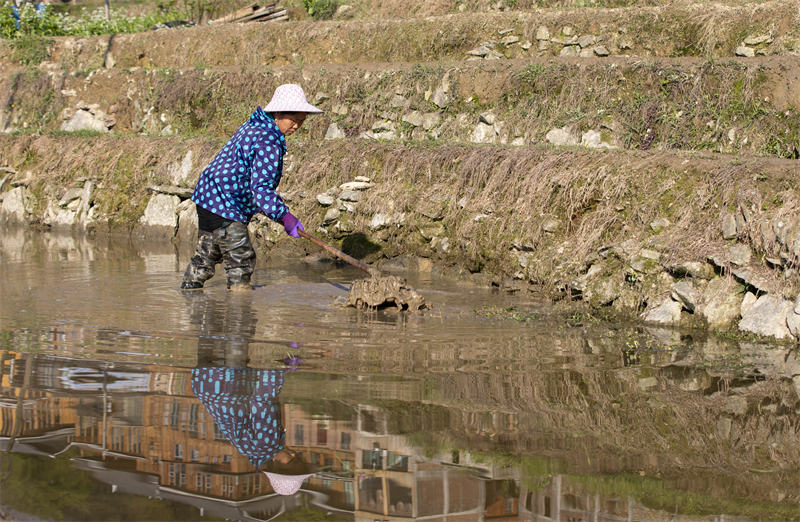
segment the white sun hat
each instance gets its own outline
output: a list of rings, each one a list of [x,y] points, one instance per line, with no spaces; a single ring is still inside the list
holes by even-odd
[[[263,110],[266,112],[294,112],[317,113],[322,113],[323,111],[312,105],[307,102],[303,89],[298,84],[284,84],[277,87],[270,102]]]
[[[312,475],[311,474],[301,475],[287,475],[272,473],[264,471],[263,473],[268,477],[271,486],[277,494],[287,496],[292,495],[298,491],[305,480]]]

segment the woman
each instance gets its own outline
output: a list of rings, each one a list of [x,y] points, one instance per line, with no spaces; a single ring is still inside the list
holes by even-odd
[[[299,85],[285,84],[278,87],[268,105],[263,110],[259,106],[203,171],[191,199],[196,203],[198,218],[198,242],[196,250],[185,272],[181,289],[202,288],[205,281],[214,275],[216,264],[223,261],[227,277],[227,286],[231,289],[251,289],[250,278],[254,269],[256,256],[246,227],[254,213],[263,212],[272,220],[282,223],[287,234],[293,237],[299,237],[298,231],[304,231],[303,225],[289,210],[276,191],[282,175],[283,157],[286,152],[285,137],[290,136],[301,127],[308,114],[324,112],[307,102],[304,92]]]

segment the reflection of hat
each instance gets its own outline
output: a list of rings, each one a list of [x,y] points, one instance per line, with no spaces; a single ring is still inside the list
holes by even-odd
[[[299,85],[293,84],[285,84],[277,87],[270,102],[264,109],[265,112],[294,112],[317,113],[322,113],[323,111],[312,105],[307,102],[303,89]]]
[[[298,491],[305,480],[312,475],[311,474],[299,475],[287,475],[265,472],[273,489],[277,494],[287,496],[292,495]]]

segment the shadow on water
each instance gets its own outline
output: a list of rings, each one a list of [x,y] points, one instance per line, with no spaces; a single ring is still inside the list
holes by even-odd
[[[0,253],[0,517],[83,520],[195,520],[200,518],[247,520],[372,520],[378,518],[485,520],[706,520],[724,515],[731,520],[800,519],[800,446],[797,431],[800,402],[791,382],[778,376],[794,352],[711,339],[689,343],[674,331],[579,321],[559,322],[540,314],[520,320],[490,318],[475,310],[504,309],[503,296],[437,279],[418,289],[437,304],[434,312],[418,316],[357,313],[331,304],[352,272],[330,265],[309,266],[293,258],[271,258],[256,270],[256,291],[227,293],[223,281],[196,293],[175,290],[184,264],[174,249],[40,234],[7,235]]]

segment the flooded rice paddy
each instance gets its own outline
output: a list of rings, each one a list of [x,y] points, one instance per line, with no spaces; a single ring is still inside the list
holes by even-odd
[[[431,276],[408,278],[434,308],[419,315],[359,311],[336,305],[354,279],[365,277],[357,269],[261,253],[252,292],[228,293],[221,268],[203,291],[177,290],[189,253],[167,242],[135,243],[126,238],[95,239],[4,229],[0,246],[0,519],[55,520],[494,520],[783,520],[800,518],[798,398],[791,382],[774,370],[788,350],[700,335],[606,323],[585,315],[554,313],[551,306]],[[229,423],[230,412],[202,388],[213,376],[248,399],[254,415],[267,411],[286,448],[306,464],[310,474],[294,495],[278,495],[255,457],[265,437],[258,424],[235,430]]]

